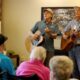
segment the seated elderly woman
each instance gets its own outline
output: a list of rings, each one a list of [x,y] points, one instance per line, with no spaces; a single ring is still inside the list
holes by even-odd
[[[8,56],[4,55],[4,50],[5,50],[5,43],[7,41],[8,38],[4,35],[3,34],[0,34],[0,70],[2,71],[0,72],[0,80],[7,80],[7,76],[9,74],[9,75],[15,75],[15,70],[14,70],[14,67],[11,60]],[[7,73],[9,73],[7,74]],[[2,77],[1,77],[2,76]]]
[[[49,76],[50,72],[48,68],[45,66],[43,65],[45,64],[43,64],[46,57],[46,50],[42,47],[41,46],[37,47],[33,48],[33,49],[30,55],[30,60],[29,61],[25,61],[20,64],[16,71],[16,75],[19,76],[24,75],[25,76],[35,74],[37,74],[40,79],[38,80],[49,80]]]
[[[49,63],[50,71],[51,69],[50,74],[50,80],[71,80],[69,79],[73,71],[73,62],[69,57],[65,56],[55,56],[51,58]],[[78,80],[76,79],[70,79],[73,80]]]

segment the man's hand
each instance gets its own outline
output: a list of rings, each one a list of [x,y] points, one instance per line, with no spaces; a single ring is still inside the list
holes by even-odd
[[[65,40],[66,38],[67,40],[68,36],[64,34],[62,35]]]
[[[74,29],[74,30],[71,31],[71,35],[73,35],[73,33],[76,37],[78,35],[78,31]]]
[[[45,31],[46,33],[50,33],[52,31],[47,27],[46,26]]]
[[[45,31],[49,37],[55,39],[57,37],[57,33],[53,33],[47,26],[45,29]]]
[[[33,40],[34,40],[38,39],[41,33],[42,32],[38,31],[33,35]]]

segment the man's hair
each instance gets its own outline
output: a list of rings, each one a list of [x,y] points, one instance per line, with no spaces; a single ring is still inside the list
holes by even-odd
[[[44,13],[47,12],[51,14],[51,19],[53,19],[54,14],[53,16],[54,12],[52,9],[48,8],[46,9],[44,9]]]
[[[2,34],[0,34],[0,45],[4,44],[4,43],[8,38]]]
[[[49,66],[52,73],[53,71],[54,76],[55,76],[56,80],[68,80],[71,75],[71,74],[73,71],[73,62],[69,57],[65,56],[55,56],[51,58],[49,64]],[[49,76],[53,76],[52,74]]]
[[[46,49],[40,46],[34,48],[33,49],[30,55],[30,59],[35,59],[40,60],[44,62],[44,61],[46,57]]]

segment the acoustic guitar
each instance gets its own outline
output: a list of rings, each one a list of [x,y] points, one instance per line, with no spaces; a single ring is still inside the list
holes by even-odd
[[[34,33],[40,36],[36,39],[36,40],[32,38],[32,35],[31,37],[29,32],[29,35],[28,33],[25,40],[25,44],[26,50],[30,53],[33,47],[34,49],[35,46],[39,46],[44,42],[45,38],[44,35],[46,32],[41,33],[39,30]]]
[[[51,30],[51,28],[46,27],[43,33],[42,33],[38,30],[35,34],[39,35],[39,37],[35,40],[32,41],[32,44],[36,46],[40,46],[45,40],[45,35],[49,37],[49,38],[53,38],[54,39],[59,35],[61,34],[58,34],[55,32]],[[49,29],[49,33],[48,31]],[[48,29],[48,30],[47,31],[47,29]]]
[[[70,31],[65,33],[66,36],[67,34],[67,39],[64,39],[62,36],[61,43],[61,50],[65,51],[69,51],[73,46],[75,43],[77,39],[79,34],[75,35],[76,34],[72,33],[71,29]],[[77,30],[77,32],[78,32],[78,31]]]

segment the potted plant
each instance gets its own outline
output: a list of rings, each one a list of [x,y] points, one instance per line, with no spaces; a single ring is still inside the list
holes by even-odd
[[[7,50],[7,55],[11,56],[15,54],[15,51],[13,50]]]

